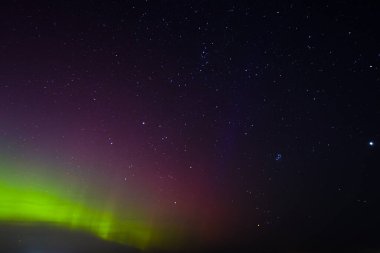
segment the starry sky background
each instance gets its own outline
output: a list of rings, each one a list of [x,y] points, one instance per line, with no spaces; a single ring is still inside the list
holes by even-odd
[[[141,214],[140,219],[155,224],[167,224],[184,237],[172,250],[184,250],[193,247],[198,250],[226,249],[245,250],[259,249],[308,252],[314,250],[375,250],[380,248],[378,227],[380,223],[379,154],[380,37],[379,32],[380,5],[374,1],[297,2],[292,1],[10,1],[2,4],[0,19],[0,148],[2,160],[14,160],[45,167],[41,170],[26,166],[19,170],[31,172],[38,178],[47,178],[46,173],[62,179],[60,183],[99,197],[99,202],[112,199],[120,210],[132,208]],[[10,247],[10,239],[0,241],[0,247]],[[9,234],[9,225],[0,227],[2,234]],[[66,232],[59,232],[59,238],[67,238]]]

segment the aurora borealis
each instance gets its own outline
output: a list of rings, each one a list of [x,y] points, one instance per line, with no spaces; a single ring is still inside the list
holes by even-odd
[[[27,1],[9,0],[0,7],[0,253],[196,253],[200,252],[295,253],[339,252],[374,253],[380,250],[379,157],[380,38],[378,30],[380,3],[364,1],[321,1],[307,2],[285,1],[171,1],[165,0],[117,1]]]
[[[3,162],[8,159],[2,159],[1,170],[2,180],[0,180],[0,224],[15,224],[29,226],[44,224],[49,226],[69,230],[86,232],[104,240],[134,247],[141,250],[146,250],[151,248],[166,249],[175,249],[181,242],[186,234],[175,228],[175,223],[160,223],[156,221],[152,221],[152,217],[147,215],[142,207],[138,208],[133,201],[120,202],[124,200],[110,197],[110,191],[100,186],[78,183],[68,176],[48,172],[52,170],[36,164],[25,164],[18,162]],[[93,182],[98,181],[94,178]]]
[[[124,211],[124,216],[118,217],[118,213],[108,206],[105,200],[90,201],[90,198],[84,194],[81,194],[77,186],[72,185],[68,188],[58,184],[54,180],[45,178],[44,179],[36,177],[36,168],[32,168],[24,164],[23,169],[17,168],[9,164],[1,164],[1,172],[5,179],[0,180],[0,199],[1,203],[0,214],[0,221],[15,222],[34,222],[47,223],[56,226],[61,226],[65,228],[76,229],[87,231],[103,239],[125,243],[142,248],[146,245],[149,239],[149,235],[152,230],[146,222],[139,221],[138,216],[130,210]],[[32,174],[26,170],[33,170]]]

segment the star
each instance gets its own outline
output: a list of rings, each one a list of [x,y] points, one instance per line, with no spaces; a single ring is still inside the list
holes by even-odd
[[[368,144],[368,145],[372,147],[376,144],[372,141],[369,141]]]

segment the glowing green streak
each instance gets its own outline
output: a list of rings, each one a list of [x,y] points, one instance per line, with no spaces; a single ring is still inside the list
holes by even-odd
[[[143,249],[148,245],[152,231],[152,226],[140,218],[138,219],[133,213],[122,211],[117,212],[102,202],[90,201],[87,196],[79,196],[73,192],[73,185],[59,186],[50,180],[43,180],[33,175],[39,171],[32,168],[28,174],[26,170],[21,170],[16,166],[12,166],[8,164],[0,164],[0,221],[7,222],[42,222],[68,229],[83,230],[91,233],[103,239],[130,245]]]

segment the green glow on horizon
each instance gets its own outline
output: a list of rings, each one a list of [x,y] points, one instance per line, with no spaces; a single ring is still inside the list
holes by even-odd
[[[122,210],[115,208],[101,200],[90,199],[88,195],[79,194],[74,190],[80,188],[76,185],[65,185],[59,184],[44,174],[40,170],[30,167],[26,170],[12,164],[0,163],[0,222],[19,223],[19,222],[32,223],[46,223],[55,226],[67,229],[86,231],[102,239],[116,242],[136,247],[142,249],[146,248],[152,242],[151,237],[153,230],[153,226],[143,219],[140,214],[136,218],[136,211],[128,210]],[[38,173],[44,175],[42,178],[38,177]]]

